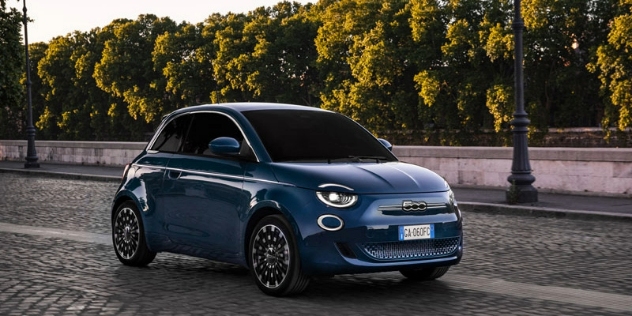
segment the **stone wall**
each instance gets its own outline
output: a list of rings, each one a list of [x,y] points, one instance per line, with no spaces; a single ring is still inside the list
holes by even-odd
[[[139,142],[101,142],[79,141],[36,141],[36,150],[39,162],[65,163],[87,165],[100,165],[123,166],[129,162],[144,149],[147,143]],[[20,140],[0,140],[0,160],[25,160],[27,149],[27,142]]]
[[[539,191],[628,197],[632,196],[632,148],[555,148],[531,147],[529,151],[532,174],[537,178],[533,184]],[[440,174],[453,186],[508,187],[507,177],[511,174],[513,148],[507,147],[445,147],[423,146],[395,146],[393,152],[403,161],[426,167]],[[36,141],[36,150],[40,163],[69,163],[73,164],[122,166],[132,160],[146,145],[141,142],[83,142],[61,141]],[[0,140],[0,160],[24,161],[27,149],[27,141],[15,140]]]
[[[628,197],[632,196],[632,148],[559,148],[531,147],[529,151],[530,164],[536,180],[533,184],[537,189],[552,192],[595,195],[604,195]],[[421,146],[400,146],[393,150],[400,160],[426,167],[440,174],[452,185],[498,187],[508,187],[507,177],[511,174],[513,148],[505,147],[443,147]]]

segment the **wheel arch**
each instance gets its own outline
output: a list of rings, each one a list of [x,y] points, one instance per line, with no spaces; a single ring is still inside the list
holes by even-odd
[[[139,204],[138,201],[131,196],[130,195],[122,194],[123,195],[118,195],[114,200],[112,204],[110,217],[110,221],[112,221],[116,212],[116,211],[120,205],[128,201],[132,201],[140,211],[142,209]]]
[[[122,204],[128,201],[133,201],[133,199],[127,196],[122,196],[113,201],[110,214],[110,220],[112,221],[114,218],[116,211],[119,207]]]

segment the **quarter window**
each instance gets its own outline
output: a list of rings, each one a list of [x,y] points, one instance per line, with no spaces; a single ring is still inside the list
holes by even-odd
[[[189,124],[191,120],[191,115],[184,115],[176,118],[169,122],[165,128],[161,132],[152,146],[151,150],[167,152],[177,152],[181,145],[188,128]]]

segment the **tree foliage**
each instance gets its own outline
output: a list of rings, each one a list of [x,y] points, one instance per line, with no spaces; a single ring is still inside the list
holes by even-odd
[[[606,127],[613,123],[621,130],[632,126],[632,13],[632,1],[628,0],[619,0],[621,14],[617,15],[613,20],[607,37],[607,41],[598,47],[596,53],[596,62],[589,68],[600,76],[602,92],[607,96],[607,101],[602,122]]]
[[[23,134],[24,126],[24,102],[25,88],[20,83],[25,68],[24,47],[21,43],[22,38],[20,32],[22,25],[22,15],[13,8],[8,11],[5,0],[0,0],[0,136],[7,138],[19,138]]]
[[[113,33],[114,36],[106,41],[102,54],[102,60],[96,64],[94,76],[98,87],[116,97],[123,99],[127,105],[129,114],[136,120],[141,119],[150,124],[160,119],[162,114],[174,110],[173,104],[165,93],[167,82],[164,77],[161,70],[154,68],[153,53],[156,40],[159,36],[169,32],[174,32],[178,29],[174,21],[168,18],[159,18],[154,15],[140,15],[137,20],[123,22],[116,26]]]
[[[316,38],[319,67],[321,71],[322,88],[320,94],[323,108],[334,110],[347,115],[376,131],[384,131],[396,129],[414,129],[420,126],[415,113],[416,96],[413,79],[415,66],[411,60],[413,43],[408,22],[410,14],[406,9],[406,3],[401,1],[389,2],[366,0],[342,0],[323,6],[322,23]]]
[[[513,0],[413,0],[391,1],[365,0],[321,0],[314,4],[303,5],[283,0],[272,7],[261,7],[247,13],[210,14],[206,20],[197,24],[177,23],[168,18],[147,14],[134,19],[118,19],[105,26],[57,37],[46,43],[31,44],[33,106],[38,137],[47,139],[142,140],[157,126],[162,116],[177,108],[212,102],[257,101],[303,104],[338,111],[360,122],[377,135],[410,135],[393,141],[455,145],[478,145],[475,135],[491,132],[505,144],[514,110],[514,15]],[[522,0],[524,23],[524,64],[525,102],[534,130],[545,131],[550,128],[590,126],[629,128],[632,123],[632,66],[630,54],[632,38],[632,0]],[[24,132],[24,57],[20,34],[21,13],[6,9],[5,0],[1,0],[0,53],[0,121],[0,138],[18,138]]]
[[[603,108],[602,101],[599,95],[599,85],[597,75],[588,71],[589,55],[596,43],[602,43],[605,39],[600,23],[608,23],[610,18],[605,11],[597,19],[598,7],[611,0],[569,0],[565,1],[543,0],[524,0],[524,19],[527,30],[525,37],[526,52],[525,57],[525,83],[529,90],[525,97],[534,125],[541,128],[560,126],[596,126],[599,109]]]

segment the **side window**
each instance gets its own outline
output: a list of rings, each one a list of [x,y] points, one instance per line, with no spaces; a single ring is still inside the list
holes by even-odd
[[[242,142],[243,136],[235,123],[228,117],[224,115],[216,113],[198,113],[193,116],[192,122],[181,152],[196,154],[208,154],[208,146],[210,141],[218,137],[231,137],[236,139],[237,141]]]
[[[174,119],[170,122],[165,127],[161,132],[154,143],[151,149],[152,150],[167,152],[177,152],[179,149],[185,136],[191,120],[192,115],[183,115]]]

